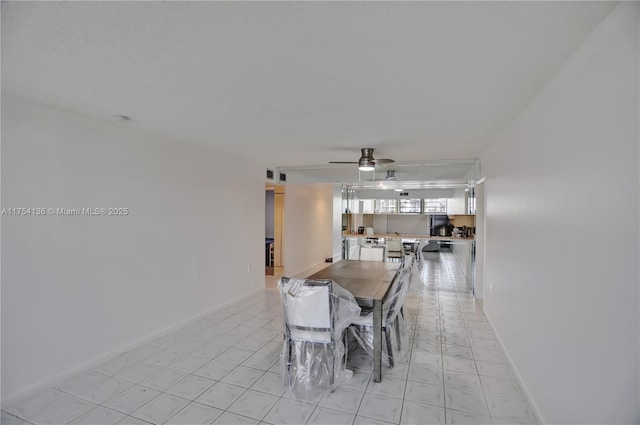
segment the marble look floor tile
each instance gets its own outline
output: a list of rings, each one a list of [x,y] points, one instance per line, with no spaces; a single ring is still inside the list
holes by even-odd
[[[445,423],[445,408],[431,405],[421,404],[409,401],[405,401],[402,409],[401,424],[404,425],[420,425],[443,424]]]
[[[404,396],[404,401],[411,401],[424,404],[428,404],[443,407],[445,407],[445,402],[444,389],[443,385],[432,385],[408,380]]]
[[[270,341],[261,347],[258,351],[267,353],[279,355],[282,351],[283,345],[281,341]]]
[[[178,397],[167,394],[160,394],[133,412],[130,415],[157,425],[163,424],[163,423],[176,414],[189,404],[189,401]]]
[[[165,368],[150,376],[146,378],[138,384],[140,385],[162,391],[166,390],[187,376],[187,374],[183,372],[177,370]]]
[[[51,402],[47,405],[46,409],[39,412],[29,418],[28,421],[38,425],[55,425],[68,423],[95,408],[96,404],[80,398],[64,393],[53,398]]]
[[[480,381],[480,377],[476,374],[470,374],[451,371],[444,371],[444,383],[445,387],[449,388],[466,390],[475,391],[481,391],[482,389]]]
[[[339,387],[332,393],[328,393],[323,396],[319,403],[319,406],[352,414],[356,414],[364,396],[364,392],[343,387]]]
[[[119,425],[149,425],[150,423],[134,417],[126,415],[121,421],[116,424]]]
[[[19,418],[4,411],[1,412],[0,420],[0,424],[5,425],[21,425],[25,423],[26,423],[23,419]]]
[[[163,367],[167,366],[185,356],[185,353],[182,352],[169,350],[168,349],[155,354],[143,361],[146,363],[148,363]]]
[[[365,393],[377,394],[389,397],[399,398],[403,398],[405,388],[407,381],[403,379],[397,379],[388,377],[384,377],[379,383],[374,382],[374,377],[372,376],[369,383]]]
[[[116,375],[117,378],[125,380],[133,383],[137,383],[150,376],[160,371],[161,367],[154,365],[148,363],[140,362],[123,370]]]
[[[506,379],[510,379],[515,380],[517,379],[512,369],[507,364],[492,363],[480,361],[476,361],[478,371],[478,375],[485,376]]]
[[[281,398],[269,412],[264,419],[265,422],[280,425],[294,425],[305,424],[312,414],[316,406],[314,405],[301,402],[285,398]]]
[[[98,406],[75,420],[70,425],[111,425],[115,424],[127,416],[122,413],[102,406]]]
[[[497,341],[492,339],[488,339],[470,338],[469,340],[472,348],[486,349],[495,350],[501,350],[501,349]]]
[[[250,418],[246,417],[229,412],[225,412],[212,423],[215,425],[257,425],[260,421]]]
[[[374,394],[365,394],[359,409],[356,415],[381,420],[395,424],[399,424],[402,411],[402,407],[403,403],[401,399],[397,399]]]
[[[216,357],[217,360],[230,362],[232,363],[241,364],[251,356],[255,353],[253,351],[245,350],[232,347],[227,350]]]
[[[159,395],[160,392],[152,389],[136,385],[135,385],[105,403],[105,406],[115,410],[119,411],[128,415],[139,408],[153,398]]]
[[[266,393],[280,397],[285,392],[285,388],[282,376],[271,372],[267,372],[257,380],[250,388],[250,389]]]
[[[221,381],[230,384],[240,386],[246,388],[250,388],[265,372],[261,370],[246,367],[242,366],[238,366],[221,379]]]
[[[443,357],[444,363],[444,370],[464,373],[477,374],[476,364],[474,360],[464,359],[445,356]]]
[[[506,364],[507,362],[506,358],[502,352],[498,350],[484,349],[478,348],[474,348],[473,351],[474,357],[476,360],[495,363],[499,363]]]
[[[353,373],[351,377],[340,384],[341,388],[342,387],[358,390],[364,392],[366,389],[373,372],[373,368],[368,368],[366,369],[353,369],[352,371]]]
[[[489,412],[486,405],[485,398],[481,390],[480,391],[460,390],[446,387],[445,390],[445,404],[448,410],[449,409],[457,410],[480,415],[489,416]]]
[[[446,409],[446,425],[492,425],[492,422],[490,418],[486,416],[477,415],[464,412]]]
[[[172,363],[167,367],[185,372],[186,373],[191,373],[203,366],[211,360],[210,358],[198,356],[194,354],[188,354]]]
[[[235,348],[248,350],[253,351],[257,351],[270,341],[270,339],[264,340],[260,338],[254,338],[250,336],[234,345]]]
[[[247,390],[244,388],[227,384],[222,382],[218,382],[196,399],[197,402],[221,409],[225,410]]]
[[[408,380],[412,381],[416,381],[426,383],[434,385],[440,385],[443,381],[443,372],[441,366],[432,366],[425,364],[421,364],[411,363],[409,369]]]
[[[459,346],[446,344],[442,344],[442,352],[443,356],[461,358],[470,360],[474,360],[474,357],[472,351],[469,347]]]
[[[195,356],[206,357],[211,359],[215,358],[226,351],[231,347],[227,345],[222,344],[218,342],[212,342],[200,347],[192,352],[191,355]]]
[[[192,402],[186,407],[168,420],[165,424],[170,425],[207,425],[212,423],[216,419],[223,414],[223,410],[217,409],[213,407],[202,404],[196,402]]]
[[[281,359],[278,355],[258,352],[255,352],[242,363],[243,366],[249,367],[262,370],[267,371],[275,364]]]
[[[526,400],[525,396],[516,380],[508,380],[497,378],[482,376],[480,379],[485,393],[499,397],[522,400]]]
[[[68,393],[76,395],[80,394],[103,383],[110,378],[110,376],[93,370],[87,370],[67,380],[56,386],[56,388]]]
[[[194,400],[217,382],[217,381],[195,375],[188,375],[165,391],[170,394],[190,400]]]
[[[5,407],[4,410],[8,413],[24,420],[28,420],[42,412],[46,412],[48,408],[56,403],[56,400],[61,399],[65,400],[72,396],[53,388],[49,388],[41,391],[27,398],[11,404]]]
[[[538,422],[534,412],[526,401],[520,400],[506,399],[488,394],[487,399],[491,416],[495,424],[503,424],[507,421],[517,422],[524,424],[537,424]]]
[[[333,410],[321,407],[317,407],[311,417],[307,423],[309,425],[338,425],[351,424],[355,418],[355,415]]]
[[[252,390],[248,390],[238,398],[227,410],[233,413],[259,420],[263,418],[279,400],[279,397],[264,393]]]
[[[220,380],[222,378],[238,366],[236,363],[227,362],[214,359],[209,362],[200,368],[193,372],[193,374],[216,380]]]
[[[384,365],[382,369],[382,376],[386,378],[387,377],[401,379],[407,379],[409,368],[409,363],[397,363],[392,367]]]
[[[101,404],[130,388],[134,385],[130,382],[117,378],[112,377],[107,380],[96,387],[89,389],[77,394],[78,396],[98,404]]]
[[[361,416],[356,416],[353,425],[388,425],[391,423],[389,422],[385,422],[380,420],[376,420],[374,419]]]

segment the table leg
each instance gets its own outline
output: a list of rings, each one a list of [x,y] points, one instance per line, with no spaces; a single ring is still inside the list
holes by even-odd
[[[373,332],[374,354],[374,382],[381,382],[382,354],[382,300],[374,300],[373,305]]]

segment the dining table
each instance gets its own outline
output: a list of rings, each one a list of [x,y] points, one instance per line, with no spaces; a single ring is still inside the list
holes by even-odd
[[[361,307],[373,310],[373,334],[374,356],[374,382],[381,382],[382,372],[382,327],[383,319],[382,315],[383,305],[389,294],[393,283],[402,264],[396,263],[376,261],[342,260],[332,264],[308,277],[310,279],[331,279],[343,288],[350,292]]]

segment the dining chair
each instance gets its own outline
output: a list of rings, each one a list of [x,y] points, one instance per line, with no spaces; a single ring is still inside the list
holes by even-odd
[[[404,256],[404,247],[402,243],[401,239],[391,239],[387,239],[387,259],[396,259],[400,262]]]
[[[391,327],[395,327],[398,351],[402,349],[401,340],[401,326],[405,326],[404,321],[401,314],[404,301],[406,296],[411,275],[411,268],[403,266],[396,275],[389,295],[383,304],[383,319],[382,328],[385,340],[389,365],[394,367],[394,357],[391,336]],[[356,339],[365,350],[372,353],[373,343],[373,312],[369,312],[353,321],[350,328]]]
[[[291,391],[295,387],[306,395],[333,388],[337,375],[346,369],[347,346],[345,341],[346,329],[353,318],[359,316],[360,309],[352,295],[331,280],[292,279],[282,276],[279,286],[283,308],[284,328],[284,338],[282,359],[285,384]]]
[[[384,261],[385,255],[385,247],[381,245],[360,245],[360,252],[359,259],[362,261]]]

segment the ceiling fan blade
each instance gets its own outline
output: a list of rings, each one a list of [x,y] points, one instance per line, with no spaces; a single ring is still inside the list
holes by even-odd
[[[358,164],[358,162],[356,161],[329,161],[330,164]]]
[[[381,164],[394,163],[395,161],[391,159],[374,159],[374,162],[378,164]]]

